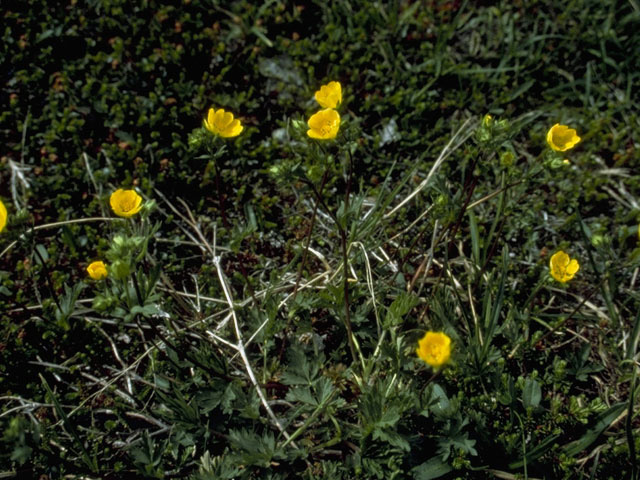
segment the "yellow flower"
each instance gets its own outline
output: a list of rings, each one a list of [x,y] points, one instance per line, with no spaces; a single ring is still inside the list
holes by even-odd
[[[565,151],[574,147],[582,139],[577,134],[576,130],[564,125],[556,124],[547,132],[547,142],[553,150],[560,151]]]
[[[90,277],[95,280],[100,280],[108,276],[106,265],[101,261],[94,261],[87,267],[87,271]]]
[[[417,356],[434,368],[438,368],[445,364],[449,360],[451,352],[451,340],[449,336],[442,332],[427,331],[423,338],[418,343],[418,347],[416,350]]]
[[[321,110],[310,117],[308,121],[309,130],[307,131],[307,135],[312,138],[326,140],[335,138],[338,132],[340,125],[340,116],[336,110],[329,108]]]
[[[483,119],[483,122],[484,126],[488,127],[492,124],[493,120],[493,119],[492,115],[488,114],[486,114]]]
[[[238,119],[234,119],[234,115],[229,112],[225,112],[224,109],[215,110],[211,107],[208,112],[208,117],[204,121],[205,128],[215,135],[225,138],[234,137],[239,135],[243,131],[243,127]]]
[[[0,199],[0,232],[3,231],[6,225],[8,216],[6,208],[3,202]]]
[[[580,268],[577,259],[571,259],[568,254],[560,250],[553,255],[550,259],[550,273],[553,278],[561,283],[565,283],[573,278]]]
[[[112,193],[110,200],[110,204],[115,214],[122,217],[131,217],[140,211],[141,207],[142,197],[133,190],[127,190],[119,189]]]
[[[342,100],[342,96],[341,83],[333,81],[325,85],[321,86],[320,90],[315,92],[315,99],[322,107],[335,109],[341,104]]]

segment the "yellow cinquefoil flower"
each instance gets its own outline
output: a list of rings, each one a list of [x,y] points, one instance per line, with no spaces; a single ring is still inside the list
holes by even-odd
[[[574,147],[581,139],[577,134],[576,130],[564,125],[556,124],[547,132],[547,142],[553,150],[560,151],[565,151]]]
[[[6,208],[3,202],[0,199],[0,232],[3,231],[6,225],[8,216]]]
[[[325,85],[321,86],[320,90],[315,92],[315,99],[322,107],[335,109],[341,104],[342,100],[342,96],[341,83],[333,81]]]
[[[225,138],[234,137],[239,135],[243,131],[243,127],[238,119],[234,119],[234,115],[229,112],[225,112],[224,109],[215,110],[211,107],[208,112],[208,117],[204,121],[205,128],[215,135]]]
[[[427,331],[423,338],[419,342],[418,348],[416,350],[417,356],[434,368],[438,368],[445,364],[449,360],[451,352],[451,340],[449,336],[442,332]]]
[[[573,278],[580,268],[577,259],[571,259],[568,254],[560,250],[553,255],[550,259],[550,273],[553,278],[561,283],[565,283]]]
[[[106,265],[101,261],[94,261],[87,267],[87,271],[90,277],[95,280],[100,280],[108,276]]]
[[[110,200],[110,204],[115,214],[122,217],[131,217],[140,211],[141,207],[142,197],[133,190],[127,190],[119,189],[112,193]]]
[[[324,140],[335,138],[339,130],[340,124],[340,116],[337,111],[331,108],[327,108],[312,115],[308,121],[309,130],[307,131],[307,135],[312,138]]]

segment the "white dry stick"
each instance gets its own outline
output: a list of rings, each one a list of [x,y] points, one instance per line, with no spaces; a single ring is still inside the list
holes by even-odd
[[[424,259],[418,270],[423,269],[423,280],[427,277],[431,267],[431,265],[434,261],[434,255],[436,244],[438,240],[439,220],[435,220],[434,225],[434,229],[432,235],[431,245]],[[408,285],[408,291],[412,291],[414,280]],[[418,291],[418,295],[420,295],[425,282],[423,282],[420,287]]]
[[[242,359],[249,378],[255,389],[259,397],[264,408],[274,424],[292,446],[297,449],[299,448],[294,442],[290,440],[290,436],[286,431],[270,407],[264,394],[256,378],[247,355],[244,347],[242,334],[236,314],[234,304],[220,265],[220,256],[215,256],[213,260],[224,294],[229,306],[232,317],[237,339],[237,343],[236,347]]]
[[[359,246],[362,251],[365,260],[366,282],[368,288],[371,295],[371,299],[378,329],[378,336],[381,336],[382,327],[377,307],[377,303],[375,293],[373,286],[373,279],[371,267],[368,255],[364,245],[360,242],[353,242],[353,246]]]
[[[120,355],[116,345],[109,335],[98,325],[94,323],[94,327],[107,339],[110,344],[115,357],[119,364],[123,367],[123,371],[127,371],[127,365],[123,361]],[[125,380],[128,393],[132,398],[135,394],[129,373],[125,374]]]
[[[94,177],[92,170],[90,166],[88,155],[84,152],[83,151],[83,156],[85,167],[88,173],[89,178],[93,185],[96,194],[100,194],[100,190]]]
[[[10,159],[9,158],[8,164],[11,174],[10,180],[12,199],[17,208],[20,209],[24,207],[23,203],[20,199],[18,192],[18,186],[20,186],[23,199],[26,195],[26,191],[31,187],[24,173],[27,172],[31,169],[23,164],[19,164]]]
[[[432,167],[427,176],[414,191],[388,213],[384,215],[385,219],[389,218],[413,198],[428,185],[431,179],[436,172],[447,157],[463,143],[464,143],[473,132],[469,131],[461,136],[461,132],[463,132],[471,120],[469,117],[453,136],[447,145],[445,146],[440,155]],[[461,139],[456,144],[452,149],[451,146],[460,135]]]

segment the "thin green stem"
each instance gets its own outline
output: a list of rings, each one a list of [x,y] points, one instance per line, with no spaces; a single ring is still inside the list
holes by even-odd
[[[311,223],[307,234],[305,246],[302,256],[301,262],[298,270],[291,302],[293,303],[297,295],[299,285],[304,267],[305,266],[313,230],[315,225],[318,207],[320,203],[320,201],[317,197],[312,214]],[[325,169],[321,182],[318,194],[321,196],[328,177],[328,169]]]

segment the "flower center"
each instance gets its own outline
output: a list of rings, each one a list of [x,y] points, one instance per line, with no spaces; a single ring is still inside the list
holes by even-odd
[[[326,136],[330,134],[333,128],[333,126],[334,122],[328,120],[326,121],[325,121],[323,126],[320,129],[321,135]]]
[[[121,207],[124,212],[127,212],[133,209],[135,203],[134,199],[130,198],[124,198],[121,203]]]

